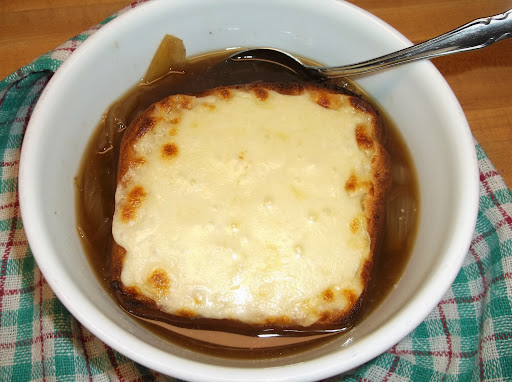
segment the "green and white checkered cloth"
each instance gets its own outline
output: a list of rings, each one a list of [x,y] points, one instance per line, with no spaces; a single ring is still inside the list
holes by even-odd
[[[130,8],[129,6],[93,28],[75,37],[7,77],[0,84],[0,357],[0,381],[59,381],[76,380],[103,381],[112,380],[135,381],[176,381],[135,363],[103,343],[72,317],[50,289],[34,260],[25,235],[19,209],[18,188],[18,171],[21,142],[33,108],[45,86],[61,64],[87,37],[104,24]],[[476,143],[480,173],[480,205],[477,224],[470,249],[455,281],[442,300],[419,327],[408,336],[383,354],[347,375],[330,378],[329,381],[467,381],[471,380],[512,381],[512,194],[480,146]],[[140,1],[130,6],[136,7]]]

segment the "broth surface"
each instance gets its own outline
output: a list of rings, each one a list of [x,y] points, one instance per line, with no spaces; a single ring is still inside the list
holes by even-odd
[[[110,288],[109,262],[113,239],[111,231],[117,173],[117,164],[120,143],[125,129],[136,117],[152,104],[172,94],[190,93],[219,86],[226,86],[257,81],[278,81],[297,80],[294,74],[276,65],[259,62],[226,63],[219,65],[232,51],[224,51],[201,56],[188,60],[183,70],[170,72],[158,80],[137,85],[109,107],[92,136],[83,157],[81,166],[75,179],[78,221],[77,228],[92,268],[107,292],[112,296]],[[372,103],[380,112],[384,122],[385,136],[384,145],[391,159],[392,169],[392,183],[386,199],[386,218],[382,234],[382,240],[375,254],[371,281],[366,292],[361,310],[356,320],[355,326],[382,303],[399,279],[406,264],[413,246],[417,227],[419,198],[416,177],[408,151],[397,130],[383,111],[360,89],[345,80],[336,80],[336,84],[361,95]],[[137,319],[142,324],[164,338],[187,348],[220,356],[254,358],[282,356],[308,349],[338,336],[329,335],[300,344],[270,348],[232,347],[210,343],[179,334],[157,325]]]

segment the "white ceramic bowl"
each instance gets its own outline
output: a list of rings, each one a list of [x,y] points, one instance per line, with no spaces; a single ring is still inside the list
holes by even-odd
[[[265,0],[251,1],[229,0],[167,0],[146,3],[110,22],[86,41],[61,67],[46,88],[33,113],[23,144],[20,173],[20,201],[24,225],[33,253],[46,279],[60,300],[78,320],[103,341],[126,356],[159,372],[183,379],[203,381],[268,381],[315,380],[335,375],[359,366],[390,348],[415,328],[437,304],[456,276],[468,249],[476,219],[478,203],[478,172],[472,136],[460,106],[446,82],[430,62],[413,63],[359,79],[358,83],[378,101],[394,120],[412,153],[417,172],[421,197],[421,214],[416,244],[409,263],[400,281],[382,306],[347,335],[322,347],[288,357],[254,361],[221,359],[188,351],[163,340],[138,325],[118,308],[97,281],[85,256],[76,231],[74,177],[89,137],[107,106],[141,79],[162,37],[167,33],[183,38],[189,55],[239,46],[274,46],[328,65],[350,63],[370,58],[410,45],[407,39],[379,19],[350,4],[333,0]]]

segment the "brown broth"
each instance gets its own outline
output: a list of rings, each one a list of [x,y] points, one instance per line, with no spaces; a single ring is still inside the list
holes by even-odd
[[[110,288],[109,261],[113,238],[111,232],[119,148],[123,132],[133,119],[152,104],[172,94],[190,93],[219,86],[225,86],[262,80],[269,81],[297,80],[294,75],[277,66],[259,62],[219,64],[230,52],[224,51],[189,59],[183,72],[171,72],[157,81],[137,85],[110,106],[90,139],[78,173],[75,179],[77,208],[77,227],[91,266],[107,292],[112,296]],[[384,112],[380,110],[385,126],[385,146],[391,158],[392,166],[392,183],[386,202],[386,222],[378,250],[375,254],[371,281],[367,289],[364,302],[355,323],[360,322],[382,303],[399,279],[409,258],[413,245],[417,228],[419,199],[416,177],[408,151],[400,135]],[[295,345],[264,349],[250,349],[232,348],[210,344],[175,333],[156,325],[139,320],[143,326],[150,328],[155,333],[179,345],[193,350],[224,357],[259,358],[282,356],[306,350],[337,337],[332,335]],[[361,95],[375,105],[373,101],[352,83],[345,80],[339,80],[335,83]]]

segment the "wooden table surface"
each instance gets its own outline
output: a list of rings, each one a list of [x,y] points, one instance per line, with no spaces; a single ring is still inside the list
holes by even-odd
[[[433,59],[434,63],[451,86],[463,108],[475,136],[507,183],[512,187],[512,39],[507,39],[486,49]],[[4,77],[73,36],[104,19],[130,2],[122,0],[32,0],[12,1],[0,0],[0,80]],[[446,32],[476,18],[500,13],[512,7],[512,0],[432,0],[414,1],[392,0],[351,0],[352,3],[378,16],[416,43]]]

